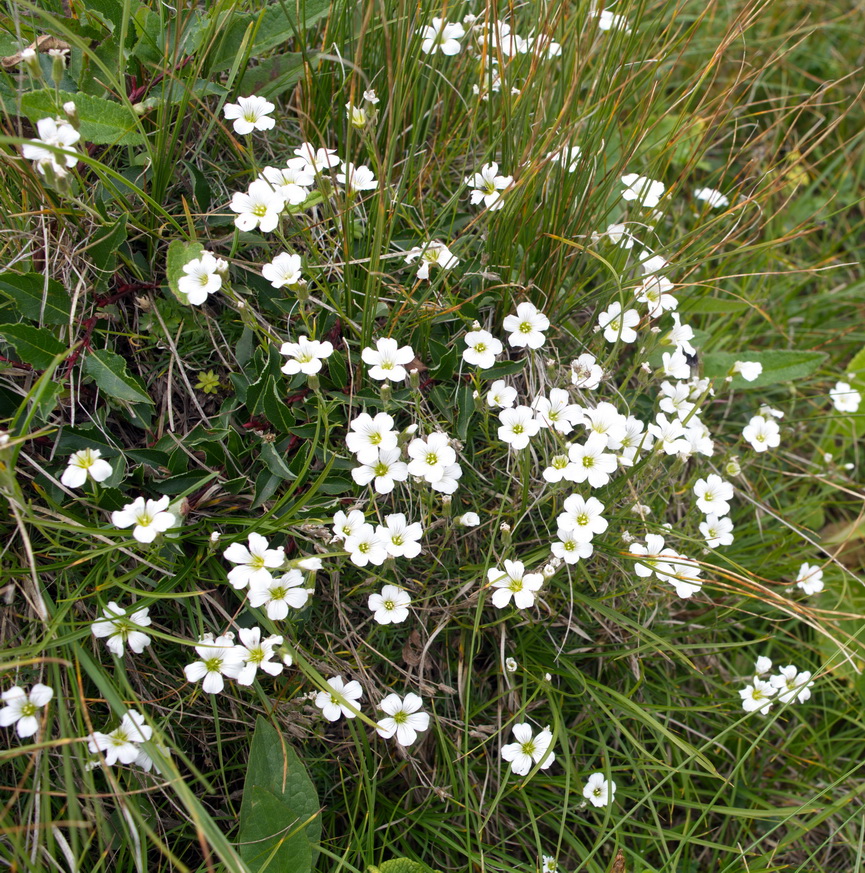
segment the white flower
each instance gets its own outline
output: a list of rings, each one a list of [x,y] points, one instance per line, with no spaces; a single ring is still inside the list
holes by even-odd
[[[410,346],[398,347],[397,341],[391,338],[379,338],[376,342],[376,348],[367,347],[362,350],[361,356],[363,361],[371,367],[369,374],[370,378],[381,381],[388,380],[395,382],[404,381],[407,375],[405,366],[414,360],[415,354]]]
[[[695,494],[697,498],[697,506],[705,515],[726,516],[730,510],[729,500],[734,496],[734,489],[732,484],[723,480],[716,474],[711,474],[705,479],[699,478],[693,488]]]
[[[480,518],[478,514],[474,512],[467,512],[457,518],[456,523],[464,527],[475,527],[480,525]]]
[[[464,183],[474,188],[470,197],[470,203],[476,205],[482,202],[491,211],[500,210],[504,205],[504,200],[501,192],[512,184],[513,176],[502,176],[498,174],[498,163],[492,162],[482,166],[481,170],[472,176],[465,177]]]
[[[524,609],[531,607],[535,601],[535,592],[539,590],[543,583],[543,576],[539,573],[525,573],[524,564],[519,561],[504,560],[504,571],[496,567],[490,568],[487,573],[489,583],[494,590],[492,597],[493,605],[500,609],[506,607],[513,596],[515,608]]]
[[[679,352],[683,352],[688,355],[695,355],[696,351],[690,341],[694,338],[694,332],[690,325],[682,324],[680,314],[672,311],[671,316],[674,322],[674,327],[661,338],[660,343],[667,346],[674,345]]]
[[[567,147],[567,146],[557,151],[548,153],[547,157],[553,162],[561,164],[569,173],[574,173],[578,168],[582,149],[578,146]]]
[[[839,380],[829,394],[835,409],[840,412],[848,412],[853,413],[857,412],[861,401],[861,394],[858,390],[852,389],[849,383]]]
[[[505,669],[510,673],[514,673],[518,668],[518,663],[515,658],[511,657],[505,658]]]
[[[655,442],[653,436],[645,430],[645,424],[634,416],[628,416],[625,421],[625,432],[619,439],[619,449],[621,453],[621,458],[625,463],[633,462],[639,451],[648,452]]]
[[[431,24],[420,28],[418,32],[421,39],[421,50],[426,54],[434,53],[438,50],[449,56],[459,53],[461,46],[459,41],[466,33],[461,23],[450,23],[441,18],[433,17]]]
[[[376,532],[383,541],[388,554],[394,557],[404,557],[410,559],[417,557],[421,551],[420,539],[423,533],[422,525],[417,522],[409,523],[403,513],[395,513],[385,516],[385,525],[379,525]]]
[[[378,413],[374,418],[364,411],[349,423],[349,432],[346,437],[346,444],[350,451],[356,455],[359,463],[364,464],[371,464],[377,461],[380,451],[391,451],[397,449],[398,435],[394,428],[394,419],[386,413]]]
[[[341,162],[334,149],[322,148],[316,149],[314,145],[308,142],[303,142],[293,153],[299,157],[289,160],[288,167],[305,168],[309,172],[316,175],[324,171],[338,166]]]
[[[732,521],[727,517],[720,517],[716,514],[708,514],[704,522],[700,523],[699,528],[701,535],[706,539],[706,543],[709,548],[714,548],[729,545],[734,541],[734,537],[732,533],[733,527]]]
[[[233,543],[224,550],[223,556],[226,560],[237,565],[228,572],[228,581],[236,589],[241,590],[254,583],[269,584],[272,578],[269,570],[280,567],[285,561],[284,548],[270,549],[267,539],[259,533],[251,532],[248,538],[248,548],[241,543]]]
[[[811,680],[812,673],[808,671],[799,672],[795,666],[790,665],[779,668],[779,673],[770,677],[770,683],[778,690],[777,700],[782,703],[790,703],[797,699],[800,704],[806,702],[811,696],[810,687],[814,684]]]
[[[750,382],[755,380],[762,373],[763,367],[761,363],[748,361],[736,361],[731,370],[731,374],[737,374],[741,375],[743,379]]]
[[[333,517],[333,534],[338,539],[344,540],[354,535],[366,524],[364,514],[358,510],[352,510],[347,514],[340,510]]]
[[[653,208],[657,206],[665,191],[665,187],[663,183],[635,173],[631,173],[622,177],[622,183],[627,186],[621,197],[627,201],[639,201],[640,205],[647,208]]]
[[[75,452],[69,458],[60,480],[63,485],[70,488],[77,488],[82,486],[89,476],[94,482],[102,482],[110,476],[113,471],[109,462],[101,458],[101,453],[99,449],[86,448]]]
[[[758,712],[763,715],[767,714],[773,703],[772,698],[778,690],[771,683],[755,677],[752,685],[748,685],[739,692],[744,712]]]
[[[411,475],[424,478],[427,482],[434,483],[440,480],[445,474],[445,468],[455,463],[456,459],[456,453],[449,443],[449,436],[443,432],[430,433],[426,440],[417,437],[408,446],[408,454],[411,459],[408,465],[408,470]]]
[[[380,451],[377,458],[371,462],[352,469],[351,476],[358,485],[365,486],[372,482],[376,493],[387,494],[392,492],[396,482],[402,482],[407,480],[409,474],[408,467],[401,459],[400,449],[384,449]]]
[[[368,120],[366,108],[354,106],[350,101],[345,106],[349,123],[354,127],[358,129],[363,129],[366,125]]]
[[[428,730],[430,717],[428,713],[421,711],[423,704],[422,699],[416,694],[409,692],[403,700],[395,693],[388,694],[377,706],[386,713],[386,717],[379,720],[376,728],[378,735],[385,739],[395,738],[400,745],[406,746],[410,745],[416,741],[418,732],[422,732]]]
[[[192,683],[203,679],[202,688],[206,693],[215,694],[222,692],[224,685],[223,675],[236,679],[242,668],[242,661],[235,648],[233,634],[228,633],[214,638],[209,634],[205,634],[194,648],[201,659],[183,667],[187,681]]]
[[[648,250],[643,250],[639,254],[640,265],[645,275],[654,275],[665,269],[670,264],[667,260],[661,256],[654,254]]]
[[[703,570],[691,559],[670,550],[670,557],[666,560],[672,572],[667,572],[658,567],[655,572],[661,580],[673,586],[678,596],[683,599],[687,599],[700,590],[702,586],[702,581],[699,577]]]
[[[636,542],[631,544],[629,550],[631,554],[642,558],[643,560],[635,563],[634,568],[638,576],[642,578],[648,578],[655,574],[659,580],[666,580],[674,571],[669,561],[677,556],[671,548],[665,548],[663,537],[657,534],[646,534],[646,545]]]
[[[306,283],[301,274],[301,259],[300,255],[282,252],[269,263],[264,265],[261,270],[263,277],[269,281],[274,288],[302,286]]]
[[[575,529],[566,530],[559,527],[557,534],[558,540],[551,545],[551,551],[554,556],[563,560],[567,563],[572,564],[589,557],[593,554],[593,545],[589,542],[583,541]]]
[[[298,569],[292,569],[278,578],[270,578],[266,581],[251,581],[248,599],[249,604],[254,607],[264,606],[268,617],[275,622],[286,618],[290,608],[301,609],[305,607],[312,593],[307,586],[304,576]]]
[[[533,410],[527,406],[521,405],[514,408],[507,408],[502,410],[498,417],[501,423],[498,429],[498,437],[516,450],[522,449],[529,445],[530,439],[538,433],[541,427],[541,422],[535,418]]]
[[[301,335],[296,343],[288,342],[283,343],[280,348],[280,353],[290,358],[280,370],[290,376],[300,372],[309,375],[317,373],[322,369],[322,361],[333,353],[333,345],[328,341],[321,342],[316,340],[310,340],[306,335]]]
[[[121,510],[112,512],[111,519],[113,524],[119,528],[126,528],[134,525],[132,536],[141,543],[152,543],[157,535],[171,528],[176,523],[176,518],[172,513],[165,511],[170,501],[169,495],[165,495],[157,500],[147,499],[140,497],[136,498],[133,502],[125,505]]]
[[[234,221],[236,227],[242,231],[252,231],[257,227],[264,233],[273,231],[278,225],[280,215],[284,208],[285,202],[282,194],[278,191],[273,189],[267,181],[258,179],[251,183],[246,193],[240,192],[235,192],[229,205],[232,211],[238,213]]]
[[[457,463],[445,466],[442,477],[438,480],[430,483],[432,489],[448,495],[452,494],[457,490],[458,482],[462,475],[462,467]]]
[[[381,625],[401,623],[408,617],[411,598],[405,590],[393,584],[383,585],[381,592],[375,592],[369,595],[368,602],[368,607],[374,614],[374,620]]]
[[[275,127],[275,119],[269,116],[274,111],[275,106],[264,98],[253,95],[248,97],[240,97],[237,104],[227,103],[223,106],[225,118],[229,120],[234,120],[233,127],[236,133],[243,135],[249,134],[254,130],[269,130]]]
[[[710,208],[718,208],[728,206],[730,202],[728,197],[718,190],[706,187],[694,190],[693,195],[695,199],[705,202]]]
[[[742,430],[742,435],[752,446],[756,452],[760,453],[780,445],[780,429],[777,423],[772,419],[766,419],[758,415],[751,418],[748,425]]]
[[[368,89],[363,92],[363,99],[368,102],[374,105],[378,104],[380,100],[377,96],[374,89]]]
[[[628,232],[626,224],[613,223],[609,225],[604,233],[613,244],[618,245],[627,250],[632,248],[636,238]]]
[[[5,727],[16,725],[16,731],[19,737],[26,738],[34,735],[39,727],[39,721],[37,717],[38,709],[46,706],[52,698],[54,693],[52,688],[41,683],[33,684],[29,693],[22,688],[15,686],[0,695],[5,705],[0,711],[0,726]]]
[[[649,317],[658,318],[667,311],[676,309],[678,305],[677,299],[669,293],[674,287],[673,283],[665,277],[657,275],[647,275],[634,290],[637,301],[647,304]]]
[[[104,619],[95,620],[91,626],[92,633],[98,638],[107,638],[106,644],[110,651],[118,657],[123,658],[127,644],[132,652],[139,654],[151,643],[151,638],[141,630],[150,625],[149,610],[146,606],[128,615],[115,601],[109,601],[103,612]]]
[[[487,369],[495,364],[496,356],[503,351],[503,343],[485,330],[474,330],[464,336],[467,348],[463,351],[462,356],[465,361],[482,369]]]
[[[810,595],[821,592],[824,588],[823,571],[818,565],[811,565],[806,562],[800,566],[797,576],[796,584],[806,595]]]
[[[383,564],[388,554],[384,543],[371,524],[363,523],[352,535],[345,537],[344,548],[349,554],[350,560],[357,566],[363,567],[370,563],[377,566]]]
[[[272,660],[276,653],[275,649],[283,643],[283,637],[278,635],[271,635],[262,640],[261,636],[262,630],[258,627],[239,629],[240,643],[235,646],[235,651],[243,666],[235,679],[239,684],[245,686],[251,685],[259,668],[271,676],[279,675],[283,670],[285,665],[281,662]]]
[[[508,315],[503,322],[503,329],[509,333],[508,342],[511,347],[527,347],[533,349],[537,349],[543,346],[546,338],[544,332],[550,328],[550,320],[530,302],[524,301],[518,305],[516,314]]]
[[[608,528],[608,522],[600,515],[604,510],[604,504],[594,497],[584,498],[578,494],[572,494],[565,501],[563,505],[563,512],[557,517],[557,524],[560,529],[573,532],[574,538],[579,542],[590,543],[595,534],[603,533]]]
[[[607,443],[607,435],[596,433],[590,433],[584,445],[574,444],[569,447],[569,455],[572,466],[566,478],[577,483],[588,482],[591,488],[598,488],[607,484],[612,473],[616,470],[618,462],[614,455],[606,453]]]
[[[585,410],[583,424],[590,432],[605,436],[608,448],[617,449],[621,447],[621,442],[627,431],[627,420],[611,403],[604,401],[599,403],[596,407]]]
[[[607,780],[602,772],[598,772],[591,775],[583,789],[583,797],[596,807],[604,807],[610,804],[614,799],[616,788],[616,783],[612,780]]]
[[[614,343],[620,340],[625,343],[634,342],[637,338],[637,333],[634,328],[640,323],[639,313],[633,309],[628,309],[623,312],[621,302],[613,301],[606,310],[598,315],[598,324],[604,331],[604,337],[609,343]]]
[[[621,30],[625,32],[630,32],[630,28],[625,17],[614,13],[605,9],[599,12],[590,9],[590,14],[598,16],[598,27],[600,31]]]
[[[75,167],[79,159],[78,151],[71,147],[80,140],[80,134],[70,123],[45,117],[37,122],[38,139],[32,140],[22,145],[22,154],[25,159],[34,161],[37,171],[44,175],[47,166],[50,165],[57,176],[64,176],[67,168]],[[61,155],[44,147],[49,146],[63,150]]]
[[[575,360],[571,362],[571,380],[574,387],[587,390],[594,390],[599,386],[604,374],[603,369],[597,364],[594,356],[588,353],[584,353]]]
[[[183,266],[184,275],[178,279],[178,290],[185,295],[188,302],[193,305],[199,305],[205,302],[210,294],[214,293],[222,287],[224,273],[227,268],[227,264],[224,260],[216,258],[211,252],[203,251],[199,257],[190,261]]]
[[[277,167],[268,166],[263,169],[258,178],[265,180],[281,195],[287,204],[294,206],[302,204],[309,195],[308,187],[315,183],[315,175],[309,171],[308,165],[299,163],[295,166]]]
[[[550,483],[554,483],[570,478],[572,472],[570,459],[568,453],[554,455],[550,460],[550,465],[542,471],[542,475],[545,480]]]
[[[584,413],[583,408],[570,402],[570,397],[564,389],[554,388],[550,390],[549,398],[541,396],[536,398],[532,403],[537,419],[541,426],[547,428],[551,427],[563,434],[569,434],[573,429],[574,425],[584,423]]]
[[[359,702],[363,695],[362,688],[355,679],[345,683],[342,677],[338,675],[327,679],[328,691],[319,691],[314,698],[315,706],[321,709],[324,718],[335,723],[343,714],[347,718],[355,718],[359,707]]]
[[[142,714],[135,710],[129,710],[123,717],[119,726],[110,733],[96,732],[88,736],[88,747],[91,754],[103,753],[106,765],[112,766],[119,761],[123,764],[134,764],[141,752],[140,744],[151,739],[153,731],[146,723]]]
[[[558,873],[558,864],[556,859],[552,856],[542,855],[542,866],[541,873]]]
[[[345,187],[347,194],[353,194],[361,191],[377,189],[379,183],[375,178],[373,172],[367,167],[362,165],[358,166],[346,161],[341,168],[341,172],[336,174],[337,181]]]
[[[420,258],[417,275],[419,279],[428,279],[430,266],[436,265],[443,269],[450,269],[459,264],[459,260],[455,257],[445,244],[437,240],[433,240],[422,247],[414,247],[406,253],[405,263],[411,263],[418,258]]]
[[[671,353],[666,352],[662,353],[662,368],[664,375],[677,380],[689,379],[691,375],[690,367],[684,353],[678,349]]]
[[[772,667],[772,661],[766,656],[759,656],[756,661],[754,671],[757,676],[763,675],[771,671]]]
[[[546,769],[555,761],[555,754],[550,747],[552,743],[552,734],[549,728],[545,728],[534,738],[531,726],[527,723],[515,723],[512,729],[516,742],[504,745],[501,750],[502,758],[510,763],[512,772],[517,775],[522,776],[527,775],[532,768],[533,764],[539,764],[540,769]]]
[[[660,389],[663,396],[659,404],[661,410],[672,415],[676,415],[681,420],[687,418],[696,405],[690,401],[691,392],[689,386],[680,382],[675,384],[665,381],[661,383]]]
[[[517,397],[517,392],[513,387],[509,386],[501,379],[493,381],[486,396],[487,405],[492,408],[508,408],[513,406]]]
[[[655,422],[648,424],[648,433],[660,443],[662,450],[669,455],[690,451],[690,445],[684,438],[685,429],[678,418],[669,419],[662,413],[657,413]]]

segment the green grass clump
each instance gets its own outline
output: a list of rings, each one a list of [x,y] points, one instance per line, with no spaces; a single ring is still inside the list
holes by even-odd
[[[437,870],[540,871],[547,855],[564,871],[853,871],[862,867],[862,554],[861,412],[840,411],[830,392],[840,380],[865,391],[860,264],[863,217],[862,9],[832,3],[632,2],[601,11],[589,3],[236,2],[12,2],[0,14],[2,153],[0,164],[0,489],[3,499],[2,691],[44,683],[54,691],[30,736],[5,726],[0,802],[0,861],[11,870],[54,871],[364,870],[402,856]],[[693,327],[694,420],[706,421],[714,446],[686,457],[645,449],[602,486],[546,481],[542,471],[586,433],[543,429],[525,449],[508,449],[486,392],[503,378],[525,406],[558,387],[583,408],[605,402],[647,424],[655,420],[673,316],[636,301],[641,251],[663,258],[681,321]],[[392,415],[403,463],[410,440],[446,431],[462,473],[452,494],[407,477],[388,495],[357,483],[345,435],[360,413]],[[237,228],[230,204],[267,167],[285,167],[305,141],[369,170],[376,184],[353,194],[325,167],[271,230]],[[569,494],[600,499],[607,525],[583,561],[550,568],[530,608],[495,608],[489,572],[510,560],[543,574]],[[201,637],[254,628],[274,636],[283,671],[211,694],[185,674]],[[255,533],[278,549],[312,595],[280,616],[229,582],[224,550]],[[396,512],[423,526],[422,554],[359,567],[332,533],[333,514],[356,509],[377,525]],[[738,692],[753,680],[757,656],[812,673],[811,699],[746,714]],[[693,486],[713,473],[734,484],[732,544],[707,550]],[[128,612],[148,608],[150,645],[117,658],[92,630],[112,601]],[[685,599],[660,577],[639,575],[631,545],[650,534],[687,557],[682,573],[700,589]],[[430,726],[408,747],[376,733],[385,695],[419,694]],[[43,117],[77,125],[77,164],[57,170],[26,156]],[[281,772],[283,740],[294,748],[317,796],[302,814],[253,781]],[[87,739],[116,729],[129,709],[145,716],[144,758],[107,765]],[[135,497],[162,498],[176,524],[147,544],[111,522]],[[518,722],[551,729],[553,754],[519,776],[501,756]],[[410,377],[382,389],[361,354],[386,336],[411,347]],[[327,722],[313,699],[336,674],[362,688],[358,717]],[[550,320],[539,350],[510,345],[504,320],[529,301]],[[224,262],[218,287],[198,306],[184,294],[183,268],[207,252]],[[273,102],[274,128],[238,134],[224,108],[253,93]],[[304,335],[332,346],[319,373],[285,373],[281,346]],[[406,621],[377,624],[367,598],[392,583],[412,597]],[[471,178],[492,161],[509,181],[498,209],[470,202]],[[764,405],[780,413],[780,445],[758,453],[741,432]],[[424,52],[422,31],[436,16],[465,24],[458,53]],[[639,311],[638,339],[607,342],[597,320],[612,304]],[[69,456],[89,447],[111,466],[99,483],[63,484]],[[464,336],[479,326],[504,343],[492,369],[466,363]],[[261,271],[283,251],[298,256],[303,280],[276,289]],[[627,173],[664,183],[657,207],[622,198]],[[405,256],[435,240],[452,254],[423,278]],[[574,387],[571,361],[590,353],[605,373],[596,390]],[[582,789],[593,772],[617,784],[608,805],[587,805]],[[795,583],[804,562],[822,568],[824,589],[808,597]],[[501,19],[530,44],[511,54],[512,37],[482,38]],[[754,382],[730,373],[737,360],[763,363]],[[265,765],[250,756],[265,735],[278,738]],[[715,208],[694,193],[715,188],[728,200]]]

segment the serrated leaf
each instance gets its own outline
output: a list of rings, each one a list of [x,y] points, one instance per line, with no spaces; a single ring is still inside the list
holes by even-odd
[[[63,95],[75,104],[80,121],[80,130],[82,142],[106,145],[142,145],[146,141],[138,129],[138,118],[129,106],[80,92],[72,95]],[[21,113],[35,123],[45,117],[54,117],[57,113],[55,92],[51,89],[42,89],[24,94],[21,99]]]
[[[186,242],[176,239],[169,244],[166,260],[166,278],[170,289],[175,298],[184,305],[189,305],[185,294],[179,290],[178,280],[184,275],[183,267],[191,261],[198,258],[204,250],[203,244],[196,242]]]
[[[255,871],[266,869],[283,873],[310,873],[317,859],[321,830],[317,792],[300,759],[276,729],[260,716],[253,735],[243,792],[241,809],[238,848],[242,858]]]
[[[821,352],[797,351],[752,351],[745,350],[736,353],[722,352],[706,353],[703,358],[705,376],[714,378],[726,376],[737,361],[744,362],[756,362],[762,364],[764,370],[754,381],[748,382],[739,375],[733,377],[732,386],[737,389],[760,388],[770,385],[800,380],[806,378],[816,371],[826,359],[827,355]]]
[[[14,300],[21,314],[30,319],[47,324],[61,325],[69,323],[71,305],[69,297],[60,283],[50,278],[46,284],[44,275],[37,273],[20,274],[12,272],[0,273],[0,292]]]
[[[152,405],[154,401],[148,395],[138,379],[127,372],[126,361],[123,357],[111,351],[102,349],[91,351],[85,359],[84,366],[86,373],[92,377],[99,388],[107,395],[112,398],[130,403],[143,403]]]
[[[236,13],[231,10],[225,21],[224,35],[212,63],[212,68],[217,71],[231,67],[239,53],[248,27],[257,24],[251,50],[251,56],[261,54],[291,39],[298,33],[308,28],[328,14],[331,0],[283,0],[269,5],[260,13]]]
[[[49,367],[54,358],[66,350],[66,345],[58,340],[50,330],[21,323],[0,325],[0,338],[14,347],[20,360],[39,370]]]

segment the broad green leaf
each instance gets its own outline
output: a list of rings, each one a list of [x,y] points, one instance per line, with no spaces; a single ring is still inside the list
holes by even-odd
[[[179,290],[178,281],[184,274],[183,267],[191,261],[198,258],[204,250],[203,244],[196,242],[188,243],[175,238],[169,245],[166,262],[166,276],[170,290],[176,299],[182,303],[188,305],[186,295]]]
[[[89,248],[90,254],[94,268],[98,271],[95,286],[97,290],[103,289],[107,283],[110,276],[114,274],[117,260],[117,249],[125,242],[127,235],[127,216],[125,212],[116,222],[109,226]]]
[[[269,375],[268,384],[258,399],[266,418],[281,434],[290,433],[295,425],[294,416],[282,396],[276,381],[273,377]]]
[[[56,355],[60,354],[66,350],[66,345],[58,340],[50,330],[20,323],[0,325],[0,338],[14,347],[20,360],[39,370],[45,369],[51,364]]]
[[[291,39],[298,33],[308,28],[328,14],[331,0],[282,0],[267,6],[261,13],[235,13],[232,9],[226,17],[229,21],[224,29],[224,36],[216,51],[212,66],[213,70],[222,70],[232,66],[241,48],[249,24],[257,25],[251,49],[251,55],[261,54]]]
[[[368,873],[438,873],[424,863],[411,860],[407,858],[395,858],[384,862],[377,867],[371,866],[368,869]]]
[[[138,118],[127,105],[79,92],[71,95],[64,95],[64,98],[74,102],[80,119],[81,142],[109,145],[141,145],[146,141],[138,129]],[[25,93],[21,99],[21,112],[34,123],[40,119],[49,116],[54,117],[57,113],[55,92],[49,88]]]
[[[816,371],[827,357],[825,353],[804,351],[752,351],[744,350],[738,353],[722,352],[706,353],[703,358],[705,376],[714,378],[726,376],[737,361],[762,363],[763,371],[754,381],[748,382],[739,375],[734,376],[732,384],[736,389],[751,388],[760,388],[770,385],[800,380],[806,378]]]
[[[283,458],[275,448],[272,443],[265,442],[262,447],[261,454],[261,459],[269,471],[274,475],[287,480],[292,480],[296,479],[296,475],[288,466]]]
[[[87,374],[93,378],[97,385],[108,397],[131,403],[140,403],[153,404],[153,400],[148,395],[138,379],[127,372],[125,358],[115,353],[104,349],[91,351],[85,359],[84,367]]]
[[[295,751],[269,722],[259,716],[257,720],[250,750],[241,808],[238,847],[241,856],[253,871],[268,870],[283,873],[310,873],[316,862],[321,832],[318,797],[314,786]]]
[[[46,284],[44,275],[37,273],[20,274],[11,272],[0,273],[0,292],[13,300],[21,314],[30,319],[47,324],[61,325],[69,323],[70,310],[71,306],[69,297],[60,283],[50,278]]]
[[[250,92],[269,99],[281,95],[304,77],[304,53],[283,53],[267,58],[255,67],[247,68],[238,87],[245,93]],[[318,54],[308,54],[307,58],[314,70],[317,66]]]

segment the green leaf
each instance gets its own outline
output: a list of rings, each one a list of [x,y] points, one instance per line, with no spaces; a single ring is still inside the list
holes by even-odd
[[[710,297],[698,298],[687,298],[680,303],[679,310],[691,314],[729,314],[743,312],[753,307],[746,301],[731,297],[718,298]]]
[[[247,68],[238,87],[245,93],[250,92],[269,99],[281,95],[304,77],[304,53],[282,53],[264,60],[257,67]],[[313,69],[317,68],[318,56],[315,52],[305,56],[312,63]]]
[[[129,106],[79,92],[72,95],[63,95],[75,104],[80,120],[81,142],[109,145],[141,145],[146,141],[138,129],[138,118]],[[43,89],[26,93],[21,97],[21,113],[35,123],[42,118],[57,115],[56,97],[53,89]]]
[[[203,244],[196,242],[187,243],[182,240],[174,239],[169,246],[166,261],[166,276],[170,290],[176,299],[185,305],[189,305],[185,294],[179,290],[178,281],[184,275],[183,267],[191,261],[198,258],[204,250]]]
[[[814,373],[825,360],[827,355],[821,352],[795,351],[752,351],[744,350],[738,353],[720,352],[706,353],[703,358],[705,376],[714,378],[726,376],[737,361],[762,363],[763,371],[754,381],[748,382],[739,375],[733,377],[732,386],[738,389],[749,388],[760,388],[770,385],[804,379]]]
[[[223,29],[224,35],[212,63],[212,68],[216,71],[226,69],[232,65],[241,49],[246,32],[250,24],[257,25],[251,48],[251,55],[261,54],[291,39],[298,33],[308,28],[328,14],[331,0],[283,0],[268,6],[260,13],[236,14],[232,8],[226,16],[227,24]]]
[[[110,225],[107,229],[89,248],[93,264],[98,273],[95,286],[96,291],[103,289],[116,268],[117,256],[117,251],[127,238],[127,215],[125,212],[116,222]]]
[[[273,376],[269,376],[267,384],[259,397],[259,403],[268,421],[281,433],[290,433],[294,427],[295,423],[294,416],[281,395],[276,381]]]
[[[153,400],[148,395],[138,379],[127,372],[125,359],[116,353],[104,349],[91,351],[86,357],[84,366],[87,374],[91,376],[102,391],[111,398],[131,403],[140,403],[153,404]]]
[[[62,325],[69,323],[71,305],[69,297],[60,283],[50,278],[46,283],[44,275],[37,273],[20,274],[11,272],[0,273],[0,292],[13,300],[17,306],[21,314],[30,319],[46,324]]]
[[[315,788],[298,756],[274,727],[260,716],[257,720],[250,750],[241,808],[238,847],[240,855],[253,871],[266,870],[282,873],[310,873],[317,859],[321,830],[318,798]]]
[[[17,354],[21,361],[41,370],[49,367],[54,358],[66,350],[66,345],[58,340],[50,330],[20,323],[0,325],[0,337],[15,348]]]
[[[294,472],[288,467],[283,458],[277,451],[272,443],[266,442],[262,445],[261,455],[261,459],[270,472],[281,479],[289,480],[293,480],[297,478]]]
[[[475,410],[475,402],[473,396],[473,388],[469,385],[460,385],[456,393],[455,401],[457,409],[457,421],[456,428],[459,440],[467,440],[468,429],[471,418]]]
[[[424,863],[411,860],[407,858],[395,858],[384,862],[376,868],[371,866],[367,869],[372,873],[372,871],[378,871],[378,873],[438,873]]]

